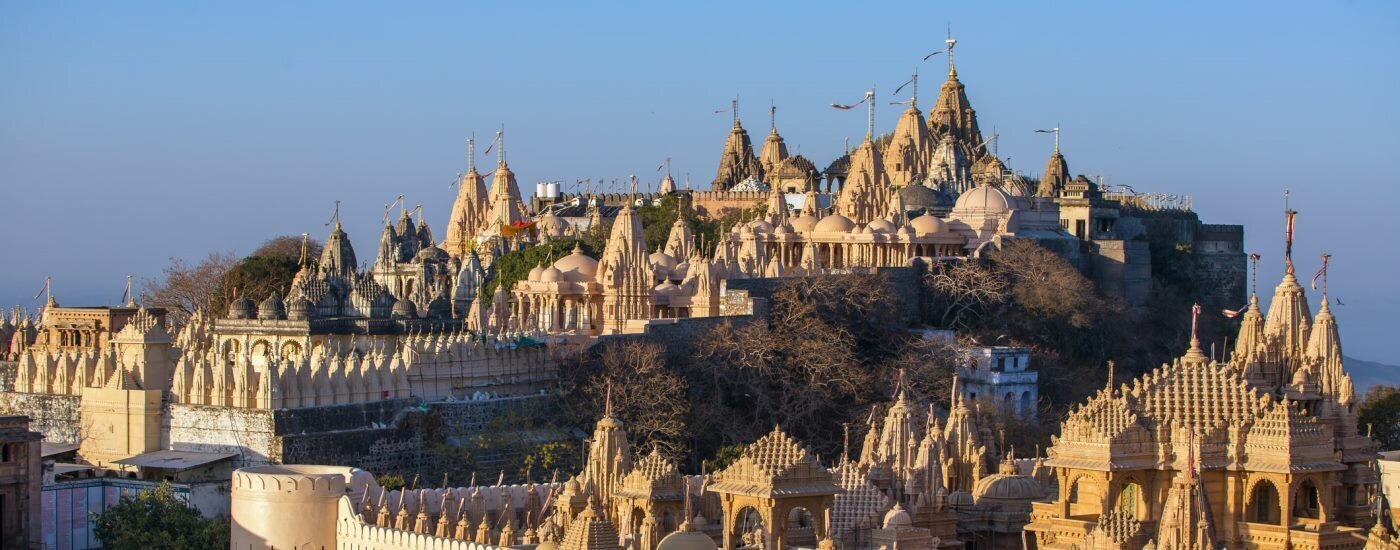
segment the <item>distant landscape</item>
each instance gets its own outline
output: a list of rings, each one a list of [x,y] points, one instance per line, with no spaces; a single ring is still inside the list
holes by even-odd
[[[1344,356],[1344,366],[1352,377],[1356,393],[1361,396],[1373,386],[1378,385],[1395,385],[1400,384],[1400,366],[1386,364]]]

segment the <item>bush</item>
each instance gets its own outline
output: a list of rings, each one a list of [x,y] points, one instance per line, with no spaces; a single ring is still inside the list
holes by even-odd
[[[230,526],[226,520],[204,518],[201,513],[178,498],[169,483],[163,483],[158,487],[138,493],[135,497],[123,496],[118,504],[99,514],[94,514],[94,533],[108,550],[140,550],[206,548],[225,548],[229,546]]]

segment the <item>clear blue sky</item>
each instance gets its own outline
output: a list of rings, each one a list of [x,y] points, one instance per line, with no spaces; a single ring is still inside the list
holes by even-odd
[[[985,132],[996,128],[1013,169],[1041,173],[1052,143],[1032,129],[1060,124],[1070,169],[1145,190],[1190,194],[1205,221],[1246,224],[1249,250],[1263,253],[1265,296],[1281,274],[1281,193],[1289,187],[1299,211],[1299,272],[1311,273],[1322,250],[1335,254],[1332,286],[1348,355],[1400,364],[1396,331],[1400,152],[1400,4],[1386,1],[1255,3],[1028,2],[975,11],[973,2],[923,2],[866,7],[858,2],[641,3],[594,8],[579,3],[113,2],[11,2],[0,4],[0,221],[0,304],[27,304],[50,272],[60,301],[73,306],[117,301],[127,274],[154,278],[171,256],[196,260],[212,250],[246,253],[267,237],[308,231],[321,238],[336,199],[361,259],[372,261],[383,205],[404,192],[440,234],[455,192],[447,183],[464,168],[464,140],[471,130],[484,140],[505,123],[510,164],[529,190],[535,181],[639,177],[651,181],[663,157],[701,186],[711,179],[730,119],[713,113],[738,94],[745,125],[761,140],[771,99],[787,143],[823,166],[864,132],[864,112],[837,112],[826,105],[857,100],[873,84],[882,90],[876,129],[888,132],[897,114],[888,94],[942,41],[949,21],[959,42],[956,60]],[[931,104],[946,65],[939,57],[923,65],[922,105]]]

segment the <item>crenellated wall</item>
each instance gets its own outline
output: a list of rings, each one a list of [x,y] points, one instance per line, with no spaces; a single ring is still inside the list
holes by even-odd
[[[741,210],[761,206],[770,197],[768,192],[705,191],[693,191],[690,193],[691,199],[691,206],[699,215],[711,218],[718,218],[724,215],[726,210]]]

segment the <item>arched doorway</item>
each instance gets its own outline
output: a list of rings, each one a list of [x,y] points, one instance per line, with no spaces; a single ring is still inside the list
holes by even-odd
[[[1320,493],[1315,482],[1311,478],[1302,482],[1295,492],[1291,509],[1291,515],[1296,518],[1318,519],[1321,507],[1320,500]]]
[[[815,547],[817,543],[817,534],[815,518],[808,509],[800,507],[796,507],[791,510],[788,515],[786,538],[787,546]]]
[[[1253,488],[1249,505],[1248,519],[1254,523],[1278,524],[1280,520],[1279,493],[1273,483],[1267,480],[1261,480]]]
[[[736,548],[751,548],[756,549],[764,545],[768,531],[763,521],[761,513],[753,507],[745,506],[739,510],[734,517],[730,527],[730,535],[736,544]]]

